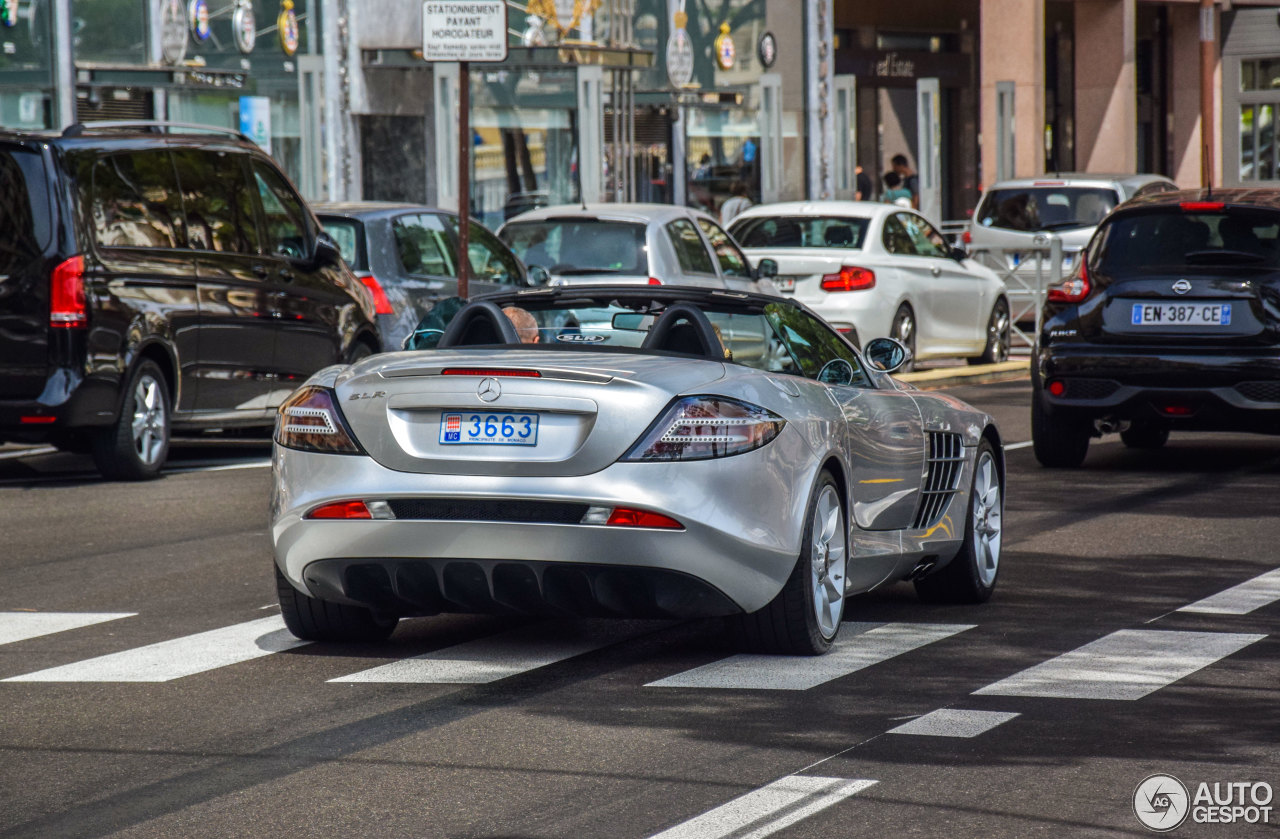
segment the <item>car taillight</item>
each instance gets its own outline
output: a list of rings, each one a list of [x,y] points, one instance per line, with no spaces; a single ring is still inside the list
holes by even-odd
[[[963,231],[961,239],[963,244],[968,245],[972,243],[972,235],[970,230]]]
[[[676,400],[624,456],[622,461],[686,461],[719,458],[748,452],[768,444],[780,433],[786,422],[783,418],[761,407],[725,397],[713,396],[692,396]]]
[[[648,280],[648,285],[653,286],[661,286],[662,284],[661,280],[655,277],[650,277]]]
[[[279,445],[304,451],[337,454],[362,454],[362,450],[357,443],[337,405],[334,392],[324,387],[306,386],[293,393],[281,406],[277,414],[275,441]]]
[[[358,278],[361,283],[370,291],[374,301],[376,314],[383,315],[395,314],[395,310],[389,301],[381,285],[375,277],[371,275],[365,275]]]
[[[842,266],[838,273],[824,275],[821,280],[821,288],[825,291],[839,292],[869,289],[875,287],[875,275],[872,270],[854,266]]]
[[[1047,288],[1047,298],[1049,302],[1078,303],[1086,299],[1091,291],[1086,262],[1087,254],[1081,253],[1078,259],[1075,274],[1058,284]]]
[[[447,368],[441,371],[441,375],[457,375],[466,376],[499,377],[541,378],[541,373],[536,370],[501,368]]]
[[[50,282],[50,326],[58,328],[81,328],[87,326],[86,297],[84,283],[84,256],[74,256],[56,266],[51,273]]]

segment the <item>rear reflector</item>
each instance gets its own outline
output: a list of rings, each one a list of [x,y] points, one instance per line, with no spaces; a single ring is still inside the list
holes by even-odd
[[[1060,380],[1053,380],[1048,383],[1047,390],[1054,396],[1059,397],[1063,396],[1066,390],[1066,387],[1064,382]]]
[[[370,291],[374,301],[376,314],[383,315],[395,314],[395,310],[389,301],[381,285],[375,277],[371,275],[365,275],[358,278],[363,285]]]
[[[1224,202],[1182,202],[1179,206],[1182,211],[1187,212],[1211,212],[1222,211],[1225,207]]]
[[[81,328],[87,326],[86,298],[84,284],[84,257],[74,256],[61,263],[52,270],[50,281],[50,326],[57,328]]]
[[[1194,413],[1194,408],[1187,405],[1179,405],[1173,404],[1159,406],[1159,410],[1164,414],[1170,416],[1189,416]]]
[[[447,368],[442,371],[442,375],[476,376],[489,377],[518,377],[537,378],[541,377],[541,372],[533,370],[476,368]]]
[[[318,507],[307,514],[306,519],[372,519],[373,517],[370,511],[362,500],[335,502]]]
[[[19,419],[21,424],[52,424],[56,422],[56,417],[50,416],[23,416]]]
[[[612,512],[606,522],[608,526],[672,529],[684,529],[681,523],[671,518],[661,514],[648,511],[621,507],[616,507]]]

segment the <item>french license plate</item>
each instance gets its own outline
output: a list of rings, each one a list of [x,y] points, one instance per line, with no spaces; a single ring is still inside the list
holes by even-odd
[[[1137,326],[1227,326],[1231,324],[1232,304],[1176,303],[1142,304],[1136,303],[1132,305],[1131,324]]]
[[[439,442],[445,445],[503,445],[536,446],[539,416],[535,413],[462,412],[444,414],[441,419]]]

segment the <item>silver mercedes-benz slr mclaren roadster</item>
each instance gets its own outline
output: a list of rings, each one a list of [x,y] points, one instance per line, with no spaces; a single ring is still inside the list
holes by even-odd
[[[927,601],[982,602],[992,594],[999,571],[1005,458],[993,419],[950,396],[920,392],[888,375],[906,361],[907,350],[889,338],[871,341],[861,353],[803,305],[777,297],[693,288],[628,286],[529,289],[480,298],[422,325],[406,343],[413,348],[318,372],[280,407],[275,438],[271,522],[278,590],[284,619],[295,636],[317,640],[379,640],[389,635],[400,617],[456,612],[677,618],[725,616],[750,650],[815,655],[829,649],[843,619],[845,596],[907,579]]]

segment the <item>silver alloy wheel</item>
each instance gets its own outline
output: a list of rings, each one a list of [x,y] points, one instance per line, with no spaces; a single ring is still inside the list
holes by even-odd
[[[167,410],[159,382],[150,374],[143,374],[136,381],[134,396],[134,410],[132,424],[132,436],[135,452],[142,463],[151,466],[156,464],[162,455],[166,444]]]
[[[835,488],[829,485],[824,487],[814,508],[814,516],[811,524],[812,542],[810,551],[812,586],[815,614],[823,639],[830,639],[836,634],[842,617],[846,575],[847,549],[847,535],[844,530],[840,502]]]
[[[973,512],[974,556],[978,577],[983,587],[991,587],[997,574],[1000,555],[1002,528],[1002,499],[999,473],[991,453],[983,450],[976,465],[973,489]]]
[[[914,329],[914,322],[910,311],[904,309],[898,322],[895,338],[906,347],[911,348]]]
[[[1001,362],[1008,359],[1010,348],[1010,314],[1007,306],[997,305],[993,311],[989,328],[989,339],[990,345],[994,351],[992,355],[996,361]]]

